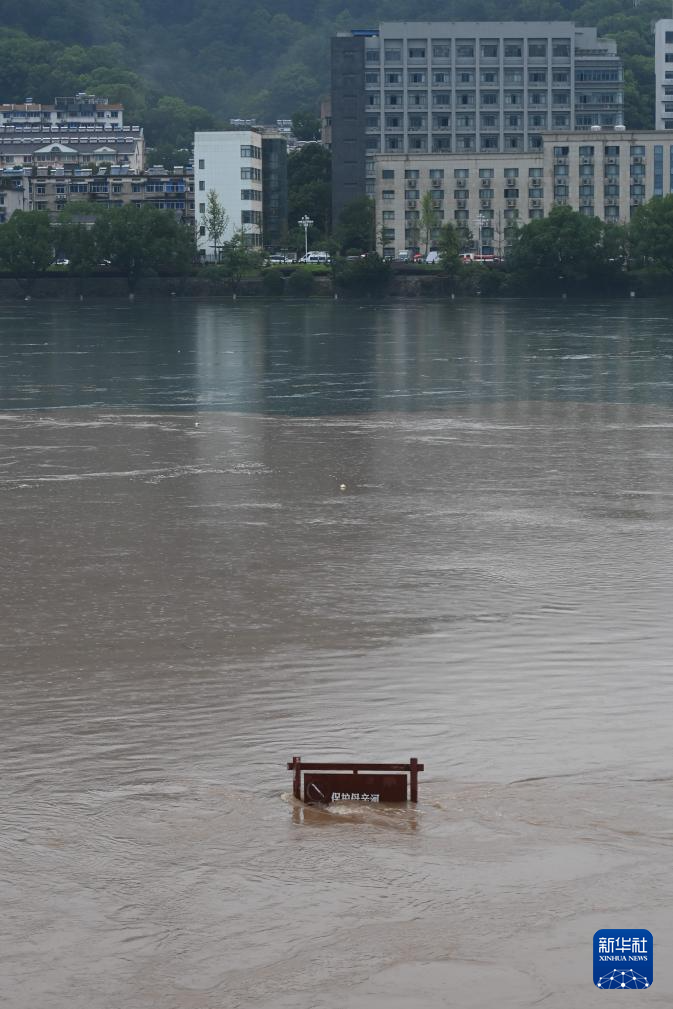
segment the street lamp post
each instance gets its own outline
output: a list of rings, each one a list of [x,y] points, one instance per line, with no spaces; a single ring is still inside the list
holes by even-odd
[[[305,234],[305,261],[308,255],[308,230],[314,223],[305,213],[302,218],[299,220],[298,224],[304,228]]]

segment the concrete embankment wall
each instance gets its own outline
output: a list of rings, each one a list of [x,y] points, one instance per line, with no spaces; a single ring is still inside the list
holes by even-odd
[[[28,294],[34,299],[76,299],[81,296],[92,298],[128,298],[129,287],[125,277],[112,275],[77,278],[64,274],[46,274],[28,283],[24,278],[0,276],[0,300],[23,300]],[[134,288],[138,296],[143,298],[176,296],[187,297],[231,297],[233,292],[229,285],[198,275],[192,276],[164,277],[145,277]],[[438,275],[415,275],[404,273],[393,276],[387,295],[394,297],[434,297],[448,294],[446,285]],[[237,292],[241,296],[274,297],[266,293],[260,279],[247,279],[241,282]],[[334,293],[331,276],[315,276],[312,297],[331,297]],[[364,292],[359,291],[353,296],[362,297]],[[348,298],[348,291],[339,294]]]

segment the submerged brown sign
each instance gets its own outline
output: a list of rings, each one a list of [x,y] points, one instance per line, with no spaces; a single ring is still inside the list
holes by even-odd
[[[419,763],[417,758],[411,758],[408,764],[364,764],[333,762],[326,763],[302,762],[301,757],[293,757],[287,768],[293,771],[293,793],[296,798],[310,804],[327,804],[338,801],[356,801],[368,803],[417,801],[418,772],[424,770],[424,765]]]

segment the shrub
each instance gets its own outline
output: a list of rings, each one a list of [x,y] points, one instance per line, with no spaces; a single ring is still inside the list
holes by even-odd
[[[285,282],[281,273],[277,270],[272,268],[263,271],[261,277],[262,289],[264,294],[271,297],[279,297],[283,295],[285,290]]]
[[[309,295],[313,292],[315,284],[313,272],[309,269],[299,267],[289,276],[286,282],[286,287],[287,293],[293,296],[304,297]]]

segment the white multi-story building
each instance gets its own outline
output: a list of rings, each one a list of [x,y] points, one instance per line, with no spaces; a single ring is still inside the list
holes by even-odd
[[[662,19],[655,23],[655,80],[656,84],[655,107],[655,125],[657,130],[673,129],[673,19]]]
[[[78,167],[112,165],[127,166],[131,172],[141,172],[144,166],[145,147],[143,129],[138,126],[126,126],[112,132],[81,124],[66,128],[55,126],[0,125],[0,167],[22,168],[29,167]]]
[[[82,126],[89,126],[98,129],[115,129],[123,127],[124,106],[118,103],[110,103],[108,99],[81,92],[74,96],[56,97],[53,104],[34,102],[31,97],[22,103],[8,103],[0,104],[0,125],[13,126],[76,128]]]
[[[253,129],[233,131],[212,131],[195,133],[194,146],[195,213],[198,249],[207,258],[215,258],[215,253],[204,222],[207,206],[207,194],[214,190],[227,215],[227,226],[221,242],[229,241],[236,232],[242,231],[248,244],[255,247],[262,246],[263,195],[262,176],[262,135]]]
[[[430,155],[384,154],[375,157],[377,234],[383,237],[378,249],[386,256],[395,256],[402,249],[420,249],[424,244],[421,228],[423,198],[429,191],[435,226],[430,236],[431,245],[439,237],[439,228],[447,222],[470,230],[482,254],[502,254],[507,246],[510,229],[547,215],[556,205],[567,205],[583,214],[618,223],[628,222],[636,209],[651,198],[673,193],[673,136],[656,131],[626,131],[622,126],[609,130],[595,129],[544,134],[542,148],[513,155],[507,153]]]

